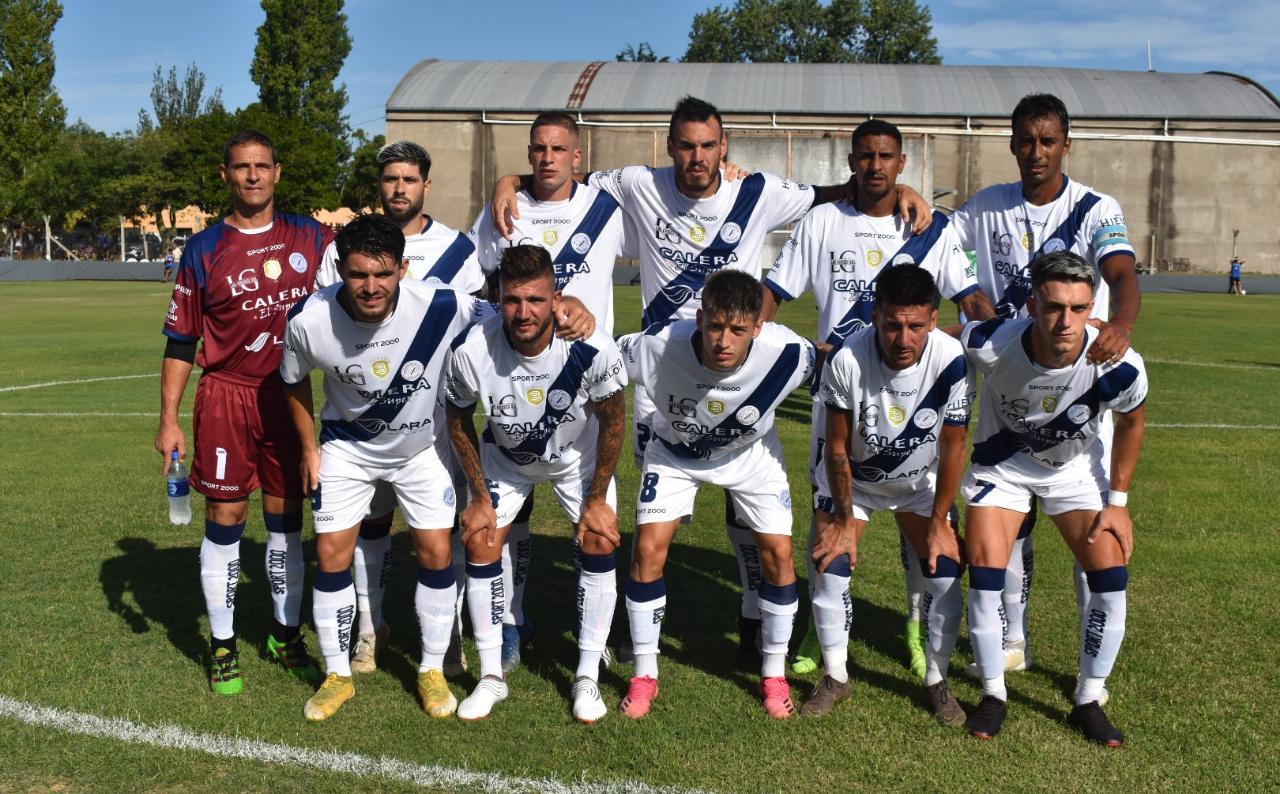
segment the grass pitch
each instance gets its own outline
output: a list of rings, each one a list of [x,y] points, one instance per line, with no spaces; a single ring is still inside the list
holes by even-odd
[[[154,438],[166,289],[155,283],[4,283],[0,293],[0,699],[191,732],[493,774],[469,779],[462,788],[604,784],[738,791],[945,790],[1253,790],[1274,787],[1280,701],[1269,656],[1280,555],[1277,544],[1280,357],[1274,342],[1280,299],[1272,296],[1147,295],[1135,342],[1151,372],[1150,427],[1131,502],[1138,537],[1130,586],[1128,634],[1111,683],[1111,715],[1130,740],[1120,752],[1090,746],[1065,723],[1078,653],[1070,557],[1047,520],[1036,529],[1037,569],[1030,614],[1034,669],[1009,676],[1010,716],[1000,738],[986,743],[935,724],[919,704],[901,644],[902,577],[892,523],[879,516],[865,538],[854,580],[853,698],[823,720],[770,721],[759,706],[756,675],[736,670],[737,573],[723,536],[721,494],[706,488],[693,525],[680,531],[671,556],[661,695],[650,718],[634,724],[615,713],[631,670],[611,669],[601,679],[612,714],[594,728],[572,722],[568,699],[575,660],[569,529],[548,490],[539,490],[528,611],[538,627],[524,667],[509,678],[513,696],[480,725],[429,719],[413,697],[418,641],[412,605],[413,563],[401,533],[386,607],[393,634],[383,671],[357,679],[358,696],[328,723],[307,724],[300,713],[310,690],[263,659],[270,609],[262,566],[264,532],[255,504],[245,540],[237,625],[247,688],[240,698],[216,698],[207,689],[202,661],[207,632],[196,578],[200,528],[168,526]],[[0,715],[0,790],[398,790],[409,783],[80,735]],[[799,393],[786,403],[779,426],[792,472],[798,554],[806,529],[808,403]],[[623,451],[620,524],[632,523],[637,471]],[[953,692],[968,706],[980,695],[957,671],[970,658],[963,637],[953,665]],[[637,289],[618,290],[619,334],[632,329],[639,316]],[[807,299],[785,307],[781,320],[812,334],[816,314]],[[459,695],[475,684],[469,675],[454,685]],[[421,779],[457,788],[429,770]],[[801,698],[817,680],[796,681]]]

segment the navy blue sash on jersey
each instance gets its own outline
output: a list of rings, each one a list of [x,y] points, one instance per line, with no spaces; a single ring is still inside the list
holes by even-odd
[[[560,373],[548,387],[544,396],[544,410],[534,429],[527,433],[518,445],[510,449],[499,445],[487,422],[483,434],[483,440],[494,445],[509,459],[518,465],[537,463],[545,453],[548,442],[577,398],[585,373],[599,352],[596,348],[581,341],[574,341],[570,347],[569,355]],[[552,394],[560,390],[569,396],[569,402],[559,408],[552,405]]]
[[[925,232],[912,236],[887,260],[887,264],[869,281],[873,286],[880,276],[896,264],[896,260],[905,255],[909,256],[914,264],[918,265],[923,262],[939,239],[951,220],[939,211],[933,210],[933,221]],[[833,328],[825,341],[829,344],[835,346],[854,332],[871,323],[874,299],[866,299],[864,294],[860,294],[841,320]]]
[[[475,245],[464,233],[458,232],[455,239],[440,256],[423,277],[424,281],[430,278],[435,278],[446,284],[450,284],[467,260],[475,250]]]
[[[1099,412],[1102,403],[1113,400],[1133,385],[1139,374],[1137,368],[1125,361],[1104,374],[1083,394],[1034,433],[1017,433],[1005,427],[989,438],[974,445],[971,459],[973,463],[991,467],[1010,458],[1020,451],[1043,452],[1059,444],[1073,436]],[[1088,410],[1081,421],[1071,420],[1072,408],[1078,405],[1085,406]]]
[[[1076,204],[1068,215],[1056,230],[1044,240],[1030,258],[1024,272],[1024,276],[1007,285],[1003,295],[995,307],[996,316],[1008,319],[1015,318],[1026,304],[1031,290],[1029,274],[1030,264],[1044,254],[1052,241],[1059,241],[1062,247],[1054,246],[1055,250],[1070,250],[1087,213],[1100,201],[1100,197],[1093,193],[1087,193]]]
[[[966,373],[965,357],[961,355],[953,359],[939,375],[932,387],[923,396],[910,417],[904,421],[905,428],[894,440],[894,444],[883,448],[864,461],[851,460],[854,479],[864,482],[878,482],[886,479],[919,445],[918,441],[944,423],[944,410],[952,388],[959,381],[964,380]],[[925,409],[935,411],[935,422],[922,427],[913,420]]]
[[[773,409],[783,396],[783,391],[800,364],[801,344],[791,343],[786,345],[754,391],[730,416],[717,425],[713,436],[702,438],[692,444],[681,442],[676,444],[660,438],[668,450],[681,457],[704,460],[709,459],[714,448],[724,446],[745,435],[750,428],[761,420],[767,412]],[[744,423],[738,418],[748,406],[757,412],[752,422]]]
[[[714,242],[699,255],[704,262],[725,261],[733,253],[741,240],[765,186],[764,174],[757,173],[745,178],[731,209],[721,226]],[[675,316],[680,307],[694,298],[701,290],[708,276],[723,266],[695,264],[688,265],[656,294],[644,310],[642,318],[642,328]],[[731,223],[736,225],[740,230],[738,238],[731,243],[723,239],[723,230]]]
[[[322,420],[321,444],[334,440],[367,442],[386,430],[389,425],[409,401],[401,391],[406,382],[403,372],[403,364],[408,361],[416,361],[427,367],[435,354],[458,313],[457,293],[450,289],[437,289],[434,294],[415,335],[401,360],[395,366],[395,376],[383,393],[354,420]],[[432,416],[428,410],[428,420]],[[393,402],[389,397],[397,398]]]
[[[584,266],[586,257],[609,221],[619,208],[617,201],[608,193],[601,189],[579,223],[553,260],[557,290],[563,290],[580,270],[578,266]],[[589,244],[583,252],[577,252],[572,243],[579,234],[585,234]]]

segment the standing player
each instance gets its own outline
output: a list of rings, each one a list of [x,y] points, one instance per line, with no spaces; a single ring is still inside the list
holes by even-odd
[[[164,330],[168,340],[162,366],[160,422],[155,442],[167,472],[173,451],[185,458],[187,441],[178,423],[179,406],[195,361],[202,367],[193,414],[195,452],[190,485],[206,497],[205,535],[200,551],[200,575],[211,631],[210,685],[217,694],[233,695],[243,691],[234,627],[235,600],[240,570],[240,540],[247,522],[249,494],[262,488],[263,518],[268,531],[266,566],[273,606],[272,630],[267,639],[267,654],[304,681],[318,681],[319,671],[307,655],[299,629],[304,567],[301,540],[302,520],[298,441],[291,429],[278,370],[282,354],[286,312],[313,289],[317,265],[332,232],[311,219],[275,211],[274,192],[282,171],[271,140],[261,133],[244,130],[227,141],[219,173],[231,190],[232,214],[192,238],[183,253]]]
[[[584,310],[594,317],[596,327],[613,336],[613,272],[616,258],[623,252],[624,218],[616,200],[608,193],[575,181],[574,174],[581,161],[578,125],[569,114],[559,111],[541,113],[532,121],[527,156],[533,173],[528,185],[514,196],[519,216],[512,221],[512,236],[505,238],[497,232],[487,205],[470,233],[476,242],[480,265],[487,274],[494,275],[506,250],[517,245],[539,245],[552,256],[558,290],[571,301],[564,301],[567,315],[580,315]],[[512,608],[503,625],[503,670],[510,673],[519,663],[521,641],[527,641],[533,627],[524,614],[524,594],[527,587],[531,548],[529,517],[533,504],[531,495],[510,527],[503,553],[503,569]],[[557,325],[573,327],[572,317]],[[571,339],[581,335],[580,328]]]
[[[1126,500],[1143,439],[1147,380],[1142,358],[1129,348],[1118,362],[1091,362],[1084,351],[1104,333],[1087,324],[1093,310],[1096,270],[1092,264],[1070,251],[1042,255],[1031,266],[1030,318],[968,323],[960,337],[971,365],[984,374],[978,429],[964,491],[967,502],[966,547],[970,565],[969,620],[971,641],[982,679],[983,697],[965,725],[976,738],[992,738],[999,732],[1007,712],[1002,647],[1002,593],[1013,543],[1034,499],[1039,498],[1089,579],[1089,598],[1080,616],[1079,674],[1070,719],[1089,739],[1113,747],[1125,740],[1101,709],[1106,682],[1125,634],[1127,567],[1133,548],[1133,527]],[[1116,413],[1109,477],[1097,441],[1105,412]]]
[[[162,281],[167,283],[175,268],[176,259],[172,250],[171,250],[165,254]]]
[[[785,674],[785,659],[798,603],[791,539],[791,499],[782,450],[774,426],[774,411],[790,392],[814,373],[815,346],[786,328],[761,320],[762,288],[749,274],[725,270],[707,278],[696,320],[682,320],[623,338],[628,374],[659,408],[653,415],[654,442],[645,447],[631,575],[626,587],[626,603],[635,658],[635,676],[619,709],[630,718],[645,717],[658,690],[659,629],[667,607],[663,569],[681,517],[692,514],[698,485],[706,482],[723,487],[760,553],[762,573],[759,590],[762,619],[762,688],[766,713],[782,720],[796,713]]]
[[[477,261],[475,245],[468,236],[444,225],[422,211],[431,186],[429,175],[432,159],[424,147],[410,141],[395,141],[378,151],[380,203],[384,214],[398,225],[405,237],[404,256],[408,261],[407,278],[448,285],[470,295],[484,288],[484,276]],[[351,665],[353,672],[365,673],[375,671],[377,650],[386,644],[390,631],[381,617],[391,553],[391,527],[394,516],[395,498],[389,482],[378,483],[369,513],[362,522],[355,547],[353,573],[359,613],[359,625]],[[336,245],[328,246],[316,281],[321,288],[339,282]],[[450,675],[466,669],[466,659],[461,650],[460,619],[456,625],[445,668]],[[445,432],[437,434],[437,451],[457,485],[464,482],[453,458]],[[459,611],[462,597],[461,542],[455,537],[454,557],[459,586]],[[436,426],[444,428],[443,403],[437,407]]]
[[[550,482],[570,519],[575,523],[580,562],[577,593],[579,662],[572,692],[574,717],[585,724],[599,721],[607,711],[596,682],[616,604],[615,551],[619,542],[613,474],[624,435],[626,376],[620,353],[612,338],[599,330],[588,339],[569,342],[554,335],[554,318],[560,314],[558,280],[549,252],[540,246],[520,245],[505,250],[499,268],[501,318],[493,316],[455,341],[446,379],[450,431],[457,455],[468,475],[472,497],[461,519],[467,548],[468,603],[480,656],[481,678],[474,692],[459,705],[458,716],[466,721],[484,718],[508,694],[502,667],[502,621],[511,592],[503,586],[501,550],[510,526],[537,483]],[[482,444],[477,440],[473,419],[476,403],[482,403],[487,417]]]
[[[923,612],[927,627],[925,698],[937,720],[958,727],[966,716],[949,692],[946,675],[959,628],[962,600],[959,577],[962,561],[950,514],[963,473],[966,433],[975,388],[959,344],[937,328],[939,297],[933,277],[922,267],[904,266],[889,269],[878,278],[871,326],[846,339],[824,369],[819,397],[825,404],[824,475],[817,483],[815,528],[811,536],[810,575],[813,610],[826,675],[800,711],[807,716],[822,716],[848,696],[847,648],[853,620],[849,586],[862,534],[876,509],[892,511],[915,556],[925,592]]]
[[[844,339],[870,324],[879,279],[894,266],[914,263],[930,273],[944,296],[956,302],[968,318],[985,319],[994,316],[989,298],[978,287],[975,275],[946,216],[935,210],[932,224],[922,233],[914,235],[907,220],[895,214],[897,180],[906,165],[900,130],[883,120],[868,120],[854,130],[849,164],[857,189],[855,202],[841,200],[813,208],[796,226],[765,281],[764,318],[772,320],[781,301],[793,300],[813,288],[819,311],[819,338],[829,349],[838,348]],[[926,665],[921,618],[926,583],[913,547],[902,535],[901,544],[907,587],[907,617],[904,631],[914,673],[923,679]],[[822,400],[814,401],[811,429],[810,466],[818,497],[830,497],[822,461],[825,442],[826,411]],[[816,666],[812,660],[796,659],[796,672],[807,672]],[[810,587],[816,586],[820,576],[810,569]],[[835,580],[823,586],[831,592],[838,592]]]
[[[1027,316],[1026,302],[1031,293],[1029,266],[1039,255],[1065,250],[1078,254],[1094,268],[1097,291],[1092,315],[1102,322],[1101,331],[1087,353],[1090,362],[1118,362],[1127,350],[1141,300],[1135,260],[1122,210],[1115,199],[1069,179],[1061,167],[1071,147],[1069,114],[1061,100],[1050,94],[1024,96],[1013,111],[1010,149],[1018,164],[1021,181],[988,187],[973,195],[951,219],[965,249],[976,252],[979,285],[994,299],[998,316],[1009,319]],[[1005,639],[1006,670],[1026,670],[1031,660],[1026,641],[1026,609],[1033,573],[1033,544],[1031,533],[1036,516],[1034,505],[1014,547],[1004,600],[1008,632]],[[1083,570],[1076,568],[1076,586],[1081,610],[1088,597]],[[1107,444],[1111,435],[1111,420],[1105,420],[1100,438]],[[1111,457],[1103,452],[1104,466]]]
[[[345,227],[336,239],[341,282],[313,295],[290,312],[281,376],[287,385],[289,409],[303,448],[303,482],[312,495],[318,558],[313,597],[314,619],[328,674],[321,688],[307,702],[303,710],[307,720],[327,720],[354,694],[349,657],[356,601],[351,569],[357,534],[379,481],[389,482],[411,528],[420,567],[415,602],[423,642],[417,689],[424,709],[433,717],[448,717],[457,707],[441,670],[456,612],[455,580],[449,543],[457,495],[435,447],[435,405],[449,340],[491,311],[487,303],[451,289],[415,280],[405,280],[404,237],[395,223],[383,215],[361,215]],[[315,368],[325,372],[321,443],[317,449],[309,373]]]
[[[844,196],[848,185],[814,187],[761,172],[731,182],[723,176],[721,167],[729,146],[719,111],[708,102],[687,96],[678,103],[670,119],[667,152],[673,162],[670,167],[631,166],[589,175],[588,183],[612,195],[622,207],[639,258],[643,309],[642,327],[695,316],[702,288],[709,275],[722,269],[744,271],[759,278],[763,245],[768,232],[796,221],[812,207]],[[760,558],[752,530],[740,523],[726,506],[726,528],[738,561],[743,594],[740,617],[740,640],[743,660],[754,657],[761,616],[758,601]],[[638,463],[652,432],[650,418],[656,410],[639,387],[635,394],[635,455]],[[502,234],[509,235],[506,213],[513,210],[515,183],[504,179],[495,191],[494,216]],[[898,188],[898,200],[905,217],[912,214],[921,228],[929,223],[928,205],[908,188]]]

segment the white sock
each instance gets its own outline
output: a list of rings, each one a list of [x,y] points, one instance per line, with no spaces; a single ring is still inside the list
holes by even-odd
[[[818,574],[810,561],[810,576],[811,608],[817,637],[822,648],[825,672],[837,681],[848,681],[847,664],[847,651],[853,615],[850,589],[851,571],[847,556],[843,556],[829,565],[826,573]]]
[[[958,636],[962,607],[962,590],[959,578],[960,570],[956,561],[945,557],[938,557],[935,573],[931,576],[922,576],[926,588],[923,604],[923,618],[927,629],[925,686],[931,686],[946,679],[951,657]]]
[[[510,595],[508,613],[510,617],[509,624],[519,626],[525,623],[524,606],[524,596],[529,572],[531,556],[531,546],[530,527],[527,522],[512,523],[503,551],[502,562],[503,574],[506,579],[506,590]]]
[[[455,583],[453,567],[439,569],[419,568],[418,583],[415,592],[415,608],[419,622],[422,650],[419,672],[442,669],[444,656],[447,650],[452,626],[454,621]]]
[[[762,580],[760,591],[761,631],[762,677],[767,678],[784,676],[787,650],[791,637],[798,608],[798,589],[795,582],[785,585],[777,585]]]
[[[268,532],[265,556],[266,573],[273,606],[273,615],[277,623],[291,627],[300,626],[305,567],[301,540],[302,518],[301,513],[281,514],[263,512],[263,516]]]
[[[373,635],[383,622],[382,608],[384,600],[387,574],[391,560],[392,541],[389,532],[380,536],[366,537],[363,533],[357,536],[353,559],[352,571],[359,613],[359,635]]]
[[[659,677],[657,660],[662,621],[666,610],[665,580],[660,578],[654,582],[640,583],[630,578],[627,583],[625,604],[628,615],[630,635],[635,657],[635,676]]]
[[[759,587],[763,583],[759,548],[752,530],[726,523],[726,530],[738,564],[742,590],[741,613],[742,617],[752,619],[762,619],[759,601]]]
[[[1016,643],[1025,642],[1027,623],[1027,606],[1034,570],[1034,543],[1032,534],[1015,539],[1006,570],[1005,585],[1002,597],[1006,620],[1006,624],[1003,647],[1008,648]]]
[[[240,570],[240,538],[243,532],[245,524],[223,525],[206,520],[206,530],[200,553],[200,576],[212,638],[225,641],[234,637],[234,610]]]
[[[600,661],[607,643],[616,603],[616,562],[614,554],[592,555],[583,553],[579,555],[581,562],[578,586],[578,637],[579,659],[577,675],[597,680]]]
[[[900,555],[904,571],[906,595],[906,616],[909,621],[921,621],[923,614],[923,597],[926,588],[918,557],[914,549],[900,529],[899,533],[900,547]]]
[[[1074,565],[1074,582],[1078,608],[1081,621],[1087,621],[1088,617],[1088,606],[1091,594],[1087,575],[1078,561]]]
[[[467,601],[480,663],[480,675],[503,678],[501,658],[502,640],[502,621],[507,609],[507,593],[502,575],[502,564],[500,560],[483,565],[467,562]]]
[[[1004,657],[1003,652],[1003,613],[1002,592],[1006,569],[970,566],[969,608],[969,628],[970,640],[975,658],[984,680],[999,678],[999,686],[1003,688]]]
[[[453,630],[458,636],[462,637],[463,625],[463,616],[465,608],[466,582],[466,575],[465,568],[466,558],[465,547],[462,541],[462,534],[460,530],[455,528],[451,535],[451,542],[452,566],[455,578],[455,616]],[[506,562],[504,558],[504,571]]]
[[[351,634],[356,612],[356,598],[350,570],[338,572],[317,572],[313,592],[313,615],[319,646],[325,661],[326,672],[346,677],[351,677],[350,660]]]
[[[1079,660],[1081,685],[1076,695],[1076,702],[1080,704],[1100,699],[1102,688],[1113,667],[1124,637],[1126,627],[1128,570],[1125,565],[1088,573],[1090,596],[1081,630],[1081,649]]]

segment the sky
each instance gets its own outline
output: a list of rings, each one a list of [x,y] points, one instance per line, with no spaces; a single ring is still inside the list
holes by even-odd
[[[1023,65],[1146,70],[1149,38],[1156,70],[1174,72],[1228,71],[1250,77],[1280,94],[1280,49],[1274,47],[1275,32],[1280,30],[1280,3],[1270,0],[1207,3],[1202,0],[1152,0],[1141,5],[1104,0],[1029,3],[1010,0],[955,0],[928,4],[944,65]],[[345,7],[353,46],[338,80],[347,86],[350,124],[374,134],[384,132],[383,106],[402,76],[422,59],[469,60],[612,60],[625,45],[647,41],[657,53],[677,59],[685,52],[693,14],[717,3],[700,0],[576,0],[450,2],[428,1],[347,0]],[[258,27],[265,17],[258,0],[183,3],[170,0],[63,0],[64,13],[54,32],[57,87],[72,121],[80,119],[97,129],[115,133],[136,127],[139,109],[149,109],[153,70],[177,66],[180,75],[193,61],[206,75],[209,88],[221,86],[224,103],[231,110],[257,100],[257,89],[248,75]]]

